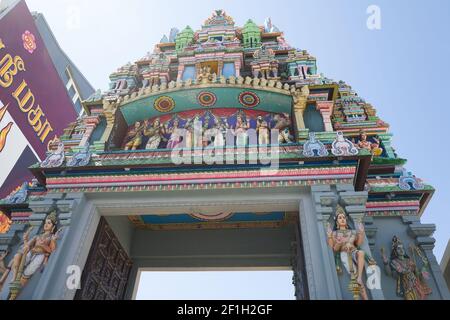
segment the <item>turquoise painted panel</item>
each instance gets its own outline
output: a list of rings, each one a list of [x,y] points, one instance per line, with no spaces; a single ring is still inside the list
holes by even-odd
[[[323,120],[323,118],[319,111],[316,109],[315,105],[308,105],[304,113],[304,119],[305,127],[311,132],[321,132],[325,131]]]
[[[205,222],[195,218],[188,214],[174,214],[172,215],[166,215],[162,216],[156,215],[146,215],[141,217],[144,223],[149,224],[171,224],[190,223],[194,223]],[[275,221],[280,221],[284,220],[285,214],[284,212],[275,212],[271,213],[258,214],[254,213],[235,213],[229,218],[222,222],[252,222]]]
[[[273,92],[253,89],[249,90],[240,88],[218,87],[211,87],[207,88],[203,88],[179,90],[174,92],[169,92],[140,99],[121,106],[121,111],[128,125],[134,124],[135,122],[166,114],[177,113],[183,111],[199,109],[207,109],[197,101],[197,97],[200,93],[205,91],[210,92],[216,95],[217,101],[214,106],[208,108],[208,109],[221,108],[238,108],[259,110],[276,113],[291,113],[292,100],[292,96]],[[252,108],[244,107],[239,101],[239,94],[249,91],[258,95],[260,101],[258,105]],[[154,104],[156,100],[163,96],[170,97],[175,103],[175,107],[168,112],[163,113],[155,109]]]

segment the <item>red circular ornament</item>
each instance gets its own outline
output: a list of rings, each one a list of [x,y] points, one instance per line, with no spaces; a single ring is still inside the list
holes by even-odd
[[[200,92],[197,97],[197,100],[199,104],[205,107],[209,107],[213,106],[217,102],[217,98],[215,94],[211,92],[207,92],[203,91],[205,92]]]
[[[175,106],[175,101],[170,97],[166,96],[162,96],[155,100],[154,104],[154,108],[158,111],[160,112],[165,113],[169,112],[173,110]]]
[[[244,92],[242,92],[239,96],[239,102],[244,106],[250,108],[256,107],[260,102],[260,100],[258,96],[255,93],[248,91]]]

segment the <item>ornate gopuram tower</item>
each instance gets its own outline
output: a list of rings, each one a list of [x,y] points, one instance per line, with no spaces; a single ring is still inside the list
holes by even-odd
[[[95,94],[83,103],[85,114],[67,128],[45,160],[30,167],[36,179],[25,183],[0,203],[0,208],[10,220],[0,236],[0,299],[131,299],[135,297],[140,272],[148,270],[199,270],[254,269],[293,270],[293,282],[297,299],[450,299],[449,293],[433,252],[435,225],[421,223],[421,217],[434,192],[433,188],[404,168],[405,160],[394,152],[387,124],[378,117],[374,108],[342,81],[336,82],[318,73],[315,58],[306,51],[293,48],[270,20],[262,27],[249,19],[241,28],[223,10],[216,10],[197,32],[189,26],[182,30],[172,29],[151,52],[138,61],[125,65],[112,74],[109,90]]]

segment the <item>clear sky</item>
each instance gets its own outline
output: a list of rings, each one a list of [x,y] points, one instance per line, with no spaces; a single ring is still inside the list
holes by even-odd
[[[436,188],[436,192],[423,216],[422,222],[437,224],[435,255],[440,262],[450,235],[450,200],[448,159],[450,155],[448,141],[450,111],[449,100],[446,95],[449,91],[447,78],[450,73],[450,0],[411,1],[407,0],[298,0],[294,1],[238,0],[204,0],[198,1],[172,0],[168,1],[128,0],[27,0],[30,9],[44,13],[61,46],[96,88],[107,89],[108,75],[118,67],[142,57],[173,27],[181,29],[188,25],[197,30],[214,9],[223,9],[234,18],[238,25],[242,25],[250,18],[261,25],[269,15],[292,46],[307,50],[318,59],[319,72],[334,80],[344,80],[377,109],[380,117],[391,125],[391,131],[394,135],[393,145],[400,157],[408,159],[407,168]],[[365,12],[369,5],[377,5],[381,10],[381,30],[369,30],[365,24],[369,15]]]

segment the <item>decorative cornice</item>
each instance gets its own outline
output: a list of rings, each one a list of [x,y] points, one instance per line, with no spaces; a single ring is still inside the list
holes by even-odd
[[[155,191],[167,191],[190,190],[204,190],[227,189],[269,188],[278,187],[290,187],[309,186],[323,184],[323,185],[343,183],[352,183],[354,178],[337,178],[335,179],[311,180],[297,180],[275,181],[249,182],[240,182],[208,183],[196,184],[192,183],[159,185],[136,185],[132,186],[128,184],[121,186],[94,186],[90,187],[84,186],[62,186],[55,188],[49,188],[49,193],[78,193],[82,192],[89,193],[112,192],[132,192]]]

